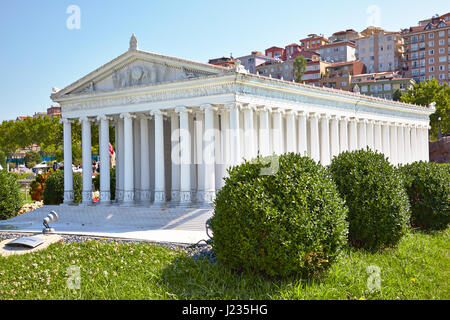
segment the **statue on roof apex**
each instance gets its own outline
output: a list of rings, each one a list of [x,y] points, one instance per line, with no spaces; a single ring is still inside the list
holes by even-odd
[[[133,33],[130,40],[130,45],[129,50],[138,50],[138,42],[136,37],[134,33]]]

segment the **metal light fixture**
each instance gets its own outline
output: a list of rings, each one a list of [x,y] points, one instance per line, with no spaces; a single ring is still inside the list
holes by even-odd
[[[43,220],[43,224],[45,228],[44,227],[43,232],[44,234],[49,233],[53,233],[55,230],[49,226],[49,223],[56,222],[59,220],[59,216],[58,215],[55,211],[51,211]]]

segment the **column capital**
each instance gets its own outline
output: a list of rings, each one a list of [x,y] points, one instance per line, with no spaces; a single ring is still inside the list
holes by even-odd
[[[262,106],[258,106],[256,111],[259,112],[272,112],[272,108],[270,106],[260,105]]]
[[[75,121],[67,118],[61,118],[59,121],[59,123],[69,124],[73,124],[74,122]]]
[[[312,118],[319,119],[320,115],[318,113],[314,112],[308,112],[307,115],[308,118]]]
[[[96,120],[95,118],[91,118],[87,116],[83,116],[79,118],[79,121],[84,122],[95,122]]]
[[[174,112],[177,113],[190,113],[193,111],[189,109],[185,106],[177,106],[176,108],[175,106]]]
[[[242,106],[242,109],[245,110],[253,110],[253,111],[257,110],[257,105],[252,103],[248,103],[250,104],[246,104]]]
[[[219,108],[211,104],[203,104],[200,106],[200,110],[203,111],[217,111],[218,109]]]
[[[271,111],[276,114],[276,113],[281,114],[286,114],[286,111],[284,109],[278,108],[274,110]]]
[[[345,121],[347,121],[348,122],[350,118],[347,116],[337,116],[338,120]]]
[[[158,110],[153,110],[148,113],[152,116],[166,116],[167,114],[168,113],[163,111],[160,109],[156,109]]]
[[[112,120],[114,119],[110,116],[104,115],[105,114],[97,116],[96,120],[98,121],[105,120]]]
[[[355,117],[348,117],[348,122],[352,122],[356,123],[357,122],[357,118]]]
[[[291,115],[295,117],[296,115],[297,117],[298,112],[295,110],[294,110],[290,109],[292,110],[287,110],[285,113],[286,115],[291,116]]]
[[[237,110],[241,110],[243,107],[241,103],[233,102],[231,103],[229,103],[225,105],[226,110],[227,109],[231,109],[230,110],[234,108],[239,109]]]
[[[125,113],[121,113],[120,116],[121,119],[131,119],[136,118],[134,117],[136,116],[131,114],[127,112]]]
[[[368,119],[364,118],[357,118],[357,120],[360,124],[361,123],[367,124],[368,123]]]
[[[323,119],[329,119],[327,120],[331,119],[331,115],[327,113],[322,113],[321,115],[320,113],[320,118]]]

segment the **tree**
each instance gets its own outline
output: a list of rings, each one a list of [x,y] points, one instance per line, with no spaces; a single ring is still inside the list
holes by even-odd
[[[393,101],[400,101],[403,94],[402,90],[401,89],[397,89],[393,94],[393,98],[392,96]]]
[[[438,138],[438,119],[441,118],[441,130],[444,135],[450,132],[450,88],[447,83],[440,85],[436,78],[432,80],[428,80],[414,85],[413,89],[409,89],[407,93],[403,94],[400,100],[406,103],[410,103],[424,106],[428,106],[435,101],[436,105],[436,112],[430,116],[431,134],[432,141]]]
[[[42,161],[42,159],[38,152],[30,151],[26,153],[24,160],[25,160],[25,164],[27,168],[33,168],[34,166]]]
[[[307,62],[305,57],[303,56],[299,56],[295,59],[294,64],[294,75],[297,83],[301,83],[302,81],[302,77],[304,74],[306,70],[306,66]]]

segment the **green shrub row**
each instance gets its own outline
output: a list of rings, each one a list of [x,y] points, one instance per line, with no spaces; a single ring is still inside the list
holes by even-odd
[[[358,248],[376,250],[396,246],[411,224],[424,229],[445,229],[449,223],[450,166],[430,163],[415,163],[398,169],[391,165],[385,156],[367,149],[351,152],[345,152],[334,158],[327,169],[307,157],[291,154],[268,158],[260,158],[229,169],[225,185],[217,195],[214,214],[210,222],[213,233],[212,246],[219,262],[237,270],[255,271],[271,276],[307,275],[319,273],[335,260],[346,243]],[[276,169],[271,175],[261,174],[269,162],[277,165],[271,167]]]
[[[15,217],[21,208],[23,203],[23,197],[20,192],[20,188],[14,175],[10,173],[5,170],[0,170],[0,220],[5,220],[10,218]]]

